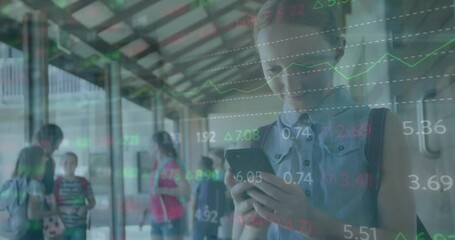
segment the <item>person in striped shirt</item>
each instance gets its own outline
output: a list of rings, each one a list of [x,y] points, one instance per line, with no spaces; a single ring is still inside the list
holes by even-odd
[[[65,225],[65,230],[62,239],[67,240],[86,240],[87,218],[87,214],[88,210],[92,209],[96,204],[93,191],[90,183],[87,179],[75,175],[75,171],[78,163],[78,158],[76,154],[72,152],[68,152],[64,154],[62,161],[64,173],[63,176],[59,176],[55,182],[54,190],[62,220]]]

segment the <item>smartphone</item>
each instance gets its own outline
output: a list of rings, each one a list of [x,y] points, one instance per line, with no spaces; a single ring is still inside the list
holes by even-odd
[[[246,148],[244,149],[234,149],[225,151],[225,157],[231,169],[235,179],[239,182],[245,182],[262,181],[262,172],[266,172],[268,173],[275,174],[272,165],[271,165],[267,156],[261,148]],[[250,198],[245,192],[244,198]],[[259,189],[256,190],[260,191]]]

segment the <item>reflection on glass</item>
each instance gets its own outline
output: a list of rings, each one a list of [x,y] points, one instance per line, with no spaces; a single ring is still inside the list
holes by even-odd
[[[87,239],[121,239],[138,239],[181,235],[184,239],[203,236],[222,239],[364,239],[450,239],[455,237],[454,179],[455,173],[453,138],[454,120],[454,4],[452,0],[427,1],[423,0],[323,0],[205,1],[193,0],[157,1],[19,1],[0,3],[0,20],[3,24],[0,36],[0,154],[1,182],[9,179],[19,150],[26,146],[25,107],[24,89],[26,32],[21,23],[28,12],[44,13],[48,24],[42,51],[35,54],[45,54],[49,73],[49,86],[34,87],[40,102],[48,102],[48,119],[38,119],[43,122],[57,123],[64,131],[64,140],[53,156],[57,163],[56,177],[62,174],[61,157],[70,150],[80,156],[76,174],[88,178],[92,184],[97,204],[91,212]],[[225,173],[223,154],[213,155],[214,150],[248,148],[261,147],[275,173],[272,177],[253,169]],[[158,151],[151,141],[152,134],[165,130],[178,154],[174,160],[182,165],[158,176],[163,181],[155,186],[151,182]],[[172,200],[181,212],[179,229],[169,229],[173,222],[157,221],[146,211],[158,195]],[[109,103],[115,100],[107,97],[106,83],[119,81],[121,126],[116,129],[122,136],[117,146],[107,131],[116,118],[107,111]],[[169,190],[166,181],[187,182],[192,188],[185,196]],[[123,186],[117,186],[111,176],[123,174]],[[109,153],[121,149],[123,154],[119,159],[109,158]],[[245,168],[255,166],[257,159],[243,159]],[[118,63],[119,71],[108,71],[109,63]],[[212,187],[220,184],[228,188],[221,194]],[[214,162],[201,166],[201,160],[206,156]],[[113,224],[112,212],[124,217]],[[114,199],[113,193],[124,191],[122,199]],[[114,163],[122,163],[122,169],[113,169]],[[113,207],[115,200],[122,202],[122,207]],[[31,117],[41,116],[32,110]]]

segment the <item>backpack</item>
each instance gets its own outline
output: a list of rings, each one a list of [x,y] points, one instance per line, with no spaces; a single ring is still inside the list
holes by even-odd
[[[380,174],[379,165],[382,158],[382,151],[384,139],[384,132],[385,126],[386,116],[389,110],[386,108],[375,108],[377,109],[372,109],[369,118],[369,125],[371,128],[371,132],[367,137],[365,153],[367,157],[369,164],[369,172],[374,176],[373,179],[376,190],[374,194],[378,195],[380,180]],[[416,227],[417,233],[416,235],[418,239],[431,240],[432,238],[425,226],[418,215],[416,215]],[[397,240],[401,233],[396,237]]]
[[[29,184],[29,180],[25,177],[16,177],[2,184],[0,188],[0,212],[4,218],[0,219],[0,235],[9,239],[19,239],[23,237],[28,232],[30,225],[27,214],[28,193],[27,189]]]
[[[196,202],[197,200],[195,217],[198,222],[203,224],[207,226],[218,226],[220,222],[221,217],[223,217],[226,211],[226,197],[225,195],[226,187],[223,182],[219,181],[203,180],[199,182],[196,192]]]
[[[159,178],[162,172],[167,164],[172,161],[170,158],[166,158],[158,164],[154,177],[153,183],[154,183],[152,187],[157,188],[158,186]],[[180,168],[183,174],[181,175],[185,176],[186,169],[183,163],[179,160],[173,160]],[[183,207],[184,205],[189,201],[189,197],[187,196],[181,196],[177,198]]]
[[[61,185],[63,180],[63,176],[59,176],[56,180],[55,182],[54,189],[54,194],[56,198],[57,204],[58,205],[61,203],[60,188]],[[88,192],[87,191],[88,182],[86,178],[78,176],[76,176],[76,179],[78,179],[82,186],[84,193]]]

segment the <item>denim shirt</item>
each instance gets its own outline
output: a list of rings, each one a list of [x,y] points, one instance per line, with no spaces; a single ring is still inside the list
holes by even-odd
[[[268,156],[277,176],[281,177],[288,183],[295,183],[299,185],[311,203],[321,211],[348,224],[373,227],[377,225],[375,190],[371,183],[372,176],[367,173],[367,161],[364,150],[367,136],[369,132],[368,120],[370,111],[368,107],[359,106],[351,99],[347,90],[343,87],[338,87],[315,108],[304,112],[295,112],[285,105],[279,118],[271,127],[268,134],[264,136],[262,147]],[[292,231],[273,223],[268,230],[268,239],[309,239],[296,231]]]

